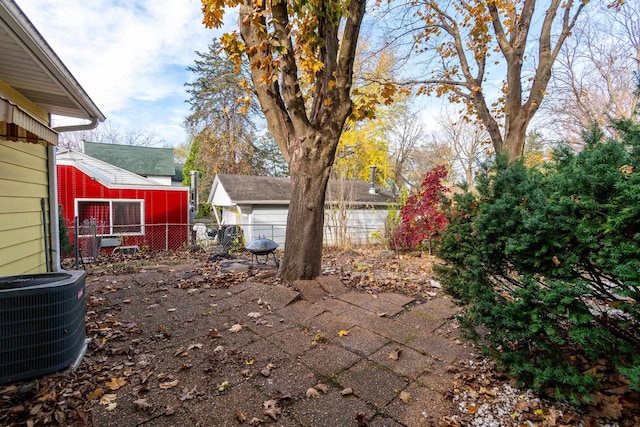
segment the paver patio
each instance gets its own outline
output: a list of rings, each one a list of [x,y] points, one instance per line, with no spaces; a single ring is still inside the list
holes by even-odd
[[[457,311],[450,301],[441,297],[420,304],[405,295],[390,293],[372,294],[345,287],[337,277],[326,276],[313,281],[298,281],[291,287],[281,285],[271,286],[249,282],[231,287],[225,292],[215,289],[197,295],[213,327],[217,328],[223,338],[227,359],[238,365],[238,373],[230,379],[236,383],[229,390],[192,400],[173,402],[180,408],[172,417],[154,418],[150,426],[188,425],[199,419],[211,420],[212,414],[206,408],[216,411],[217,426],[237,426],[237,410],[249,418],[255,416],[279,426],[357,426],[356,415],[366,418],[369,426],[421,426],[436,425],[441,416],[447,414],[453,403],[442,397],[455,381],[452,373],[446,371],[447,364],[469,357],[469,350],[457,340],[455,335],[433,333],[443,325],[450,323]],[[276,422],[263,415],[262,402],[286,392],[287,398],[279,403],[281,412]],[[118,426],[118,422],[102,409],[93,413],[95,425]],[[326,384],[328,389],[315,397],[306,396],[307,390],[318,383]],[[228,330],[235,322],[244,326],[239,332],[231,334]],[[259,318],[246,317],[249,312],[261,313]],[[265,375],[259,372],[270,364],[272,369]],[[352,393],[340,394],[344,388],[350,388]],[[215,361],[212,362],[210,375],[215,373]],[[133,418],[140,421],[140,413]],[[213,375],[214,381],[223,381]]]

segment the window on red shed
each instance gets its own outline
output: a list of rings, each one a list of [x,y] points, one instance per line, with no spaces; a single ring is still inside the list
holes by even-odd
[[[81,226],[80,235],[86,235],[93,234],[92,224],[95,220],[95,234],[101,236],[119,234],[144,234],[143,213],[143,200],[77,200],[77,209],[79,224]]]

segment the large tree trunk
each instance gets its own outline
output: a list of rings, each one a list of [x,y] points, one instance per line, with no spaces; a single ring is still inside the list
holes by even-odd
[[[287,222],[287,229],[285,245],[286,250],[281,269],[281,277],[286,281],[291,281],[299,279],[313,279],[321,274],[321,257],[323,244],[324,212],[325,195],[331,168],[329,164],[320,165],[316,159],[303,158],[297,159],[297,164],[292,164],[290,169],[292,186]]]
[[[331,127],[323,130],[315,130],[301,140],[294,150],[290,151],[291,157],[289,163],[292,185],[287,222],[287,228],[285,244],[285,253],[280,270],[280,274],[283,280],[290,281],[301,279],[313,279],[321,274],[326,190],[340,135],[339,128]]]
[[[505,122],[505,134],[501,152],[507,155],[509,162],[515,162],[523,157],[527,129],[531,119],[531,117],[522,106],[517,105],[512,107],[510,111],[507,111],[507,114]]]

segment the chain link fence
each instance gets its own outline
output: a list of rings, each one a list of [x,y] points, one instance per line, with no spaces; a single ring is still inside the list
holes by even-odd
[[[135,250],[166,251],[183,250],[192,240],[190,224],[161,224],[145,225],[141,226],[142,233],[133,234],[106,235],[103,231],[109,229],[108,225],[92,219],[80,222],[64,220],[65,230],[61,230],[61,234],[66,231],[69,244],[61,248],[63,258],[73,257],[84,263],[93,261],[99,257],[101,253],[113,252],[117,248],[135,248]]]
[[[131,234],[111,235],[103,234],[105,230],[109,230],[109,225],[92,219],[80,223],[65,220],[64,225],[66,230],[61,229],[61,233],[66,232],[69,238],[68,243],[61,248],[63,258],[75,258],[77,263],[92,263],[101,255],[113,252],[144,251],[170,251],[183,250],[191,244],[196,244],[206,249],[232,241],[239,247],[254,239],[265,238],[275,241],[282,249],[285,243],[286,224],[242,224],[218,227],[214,224],[194,223],[196,224],[164,224],[142,225],[142,234]],[[359,247],[380,244],[385,241],[385,231],[378,226],[342,226],[324,225],[324,245],[328,247]]]

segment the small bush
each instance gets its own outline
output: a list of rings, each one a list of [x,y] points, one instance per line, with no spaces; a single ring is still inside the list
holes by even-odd
[[[74,253],[75,247],[70,240],[68,228],[66,224],[65,219],[63,215],[63,209],[62,205],[59,205],[58,213],[59,231],[59,239],[60,249],[61,255],[68,255]]]
[[[430,248],[431,241],[446,227],[447,220],[442,210],[442,196],[448,190],[440,183],[447,175],[446,167],[442,165],[434,168],[426,173],[421,184],[420,191],[416,194],[408,196],[405,203],[401,208],[399,214],[399,220],[391,237],[392,241],[391,248],[408,250],[415,249],[423,249],[423,244],[428,243]]]
[[[211,204],[207,203],[202,203],[198,204],[198,209],[195,218],[198,219],[212,219],[213,217],[213,208]]]
[[[443,234],[439,254],[446,263],[438,271],[446,291],[467,307],[462,322],[471,336],[479,325],[490,331],[482,337],[485,347],[512,376],[536,389],[552,387],[561,395],[570,397],[583,396],[599,384],[601,360],[606,359],[626,378],[634,389],[640,389],[640,310],[637,302],[640,296],[640,129],[631,122],[618,122],[618,127],[623,136],[621,140],[602,141],[602,134],[595,128],[585,135],[586,147],[579,155],[564,147],[555,152],[554,161],[539,168],[527,168],[521,163],[509,165],[500,160],[480,177],[477,194],[466,193],[456,197],[448,212],[449,226]]]

